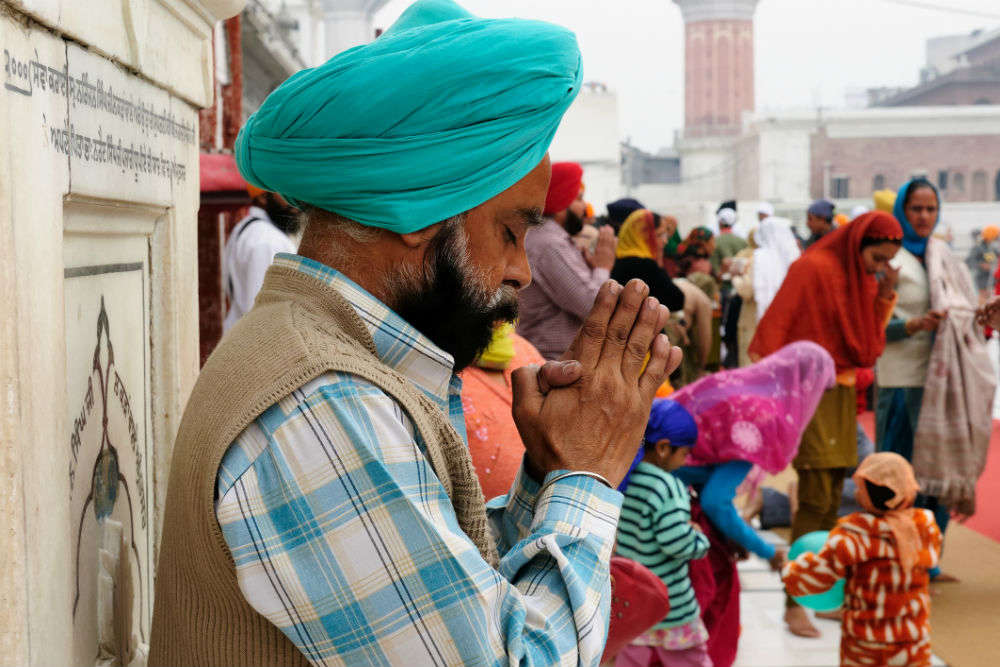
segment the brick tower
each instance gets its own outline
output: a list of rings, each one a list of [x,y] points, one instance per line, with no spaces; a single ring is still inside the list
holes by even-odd
[[[759,0],[672,0],[680,7],[685,25],[685,137],[698,137],[734,134],[738,132],[742,113],[754,109],[754,70],[753,15]]]

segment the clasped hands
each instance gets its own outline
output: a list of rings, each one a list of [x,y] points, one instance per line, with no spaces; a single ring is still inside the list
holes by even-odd
[[[589,471],[599,474],[616,486],[622,481],[641,443],[655,392],[681,362],[681,349],[672,346],[662,331],[669,317],[669,310],[649,295],[649,289],[642,281],[632,280],[624,287],[613,281],[606,282],[599,291],[592,309],[571,346],[560,361],[520,368],[512,374],[513,416],[526,450],[526,472],[539,481],[553,470]]]

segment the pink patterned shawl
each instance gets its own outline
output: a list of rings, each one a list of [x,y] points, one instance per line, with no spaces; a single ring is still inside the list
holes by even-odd
[[[788,345],[753,365],[708,376],[675,392],[670,398],[688,409],[698,425],[699,437],[687,460],[688,465],[712,465],[738,460],[747,461],[772,474],[782,471],[796,455],[804,429],[812,417],[824,392],[835,384],[835,370],[832,358],[820,345],[806,341],[799,341]]]

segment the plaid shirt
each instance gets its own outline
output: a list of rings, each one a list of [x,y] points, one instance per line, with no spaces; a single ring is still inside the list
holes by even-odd
[[[556,483],[539,495],[539,486],[520,472],[509,494],[489,502],[489,514],[501,557],[499,571],[491,569],[459,527],[450,501],[424,455],[423,442],[398,404],[376,387],[350,374],[327,372],[268,409],[239,435],[227,452],[217,474],[217,517],[235,562],[239,583],[250,605],[280,628],[315,665],[597,665],[606,639],[610,596],[609,567],[622,496],[589,478],[576,476]],[[459,380],[452,372],[452,359],[386,307],[341,274],[318,263],[292,255],[279,255],[275,261],[327,282],[350,301],[371,332],[381,361],[402,374],[444,410],[459,433],[465,435]]]

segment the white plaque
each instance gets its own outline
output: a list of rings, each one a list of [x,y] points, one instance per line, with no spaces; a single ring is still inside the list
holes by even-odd
[[[131,664],[137,657],[142,663],[149,639],[152,581],[151,572],[153,541],[150,465],[151,457],[149,375],[149,303],[148,238],[144,235],[102,236],[67,234],[65,242],[65,289],[68,434],[71,526],[73,557],[73,627],[76,664]],[[71,212],[67,210],[67,223],[72,223]]]

